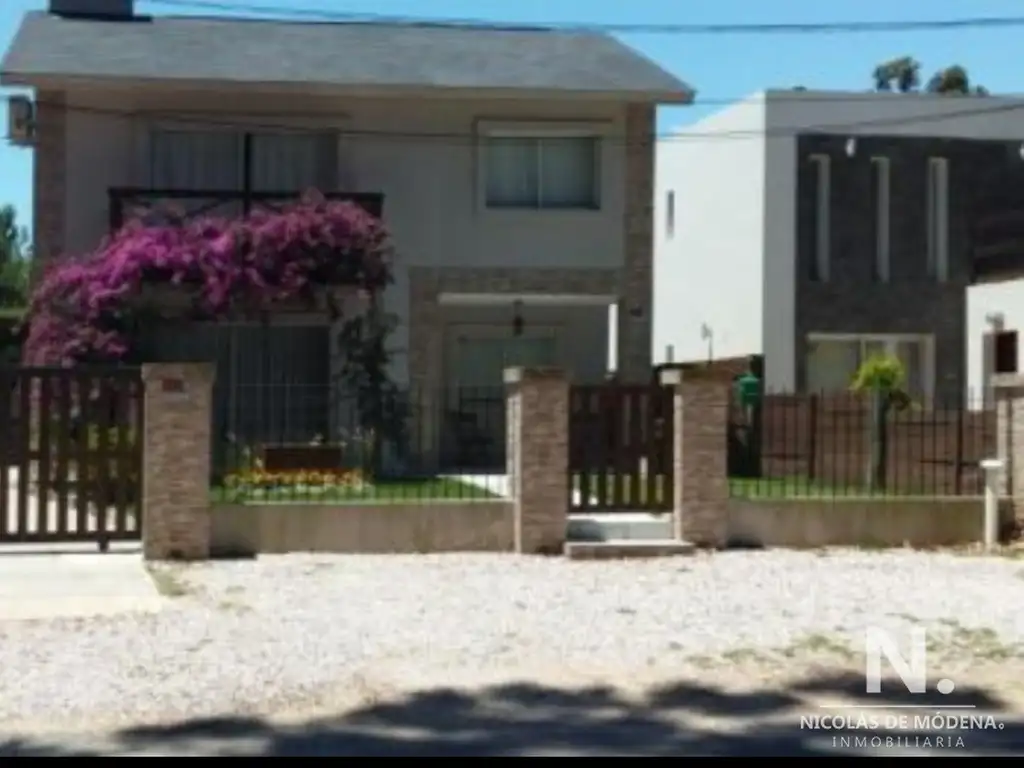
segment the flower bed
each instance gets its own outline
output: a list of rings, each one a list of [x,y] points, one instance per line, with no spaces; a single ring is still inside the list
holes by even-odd
[[[228,476],[224,479],[223,494],[225,500],[239,501],[252,500],[320,500],[358,496],[365,493],[369,485],[362,472],[357,470],[337,471],[311,470],[275,472],[257,468]]]
[[[274,502],[305,503],[388,502],[403,502],[453,500],[479,500],[495,498],[497,494],[454,478],[436,477],[370,482],[360,470],[271,472],[261,469],[254,469],[227,476],[222,485],[213,489],[212,495],[215,502],[241,503],[269,503]]]

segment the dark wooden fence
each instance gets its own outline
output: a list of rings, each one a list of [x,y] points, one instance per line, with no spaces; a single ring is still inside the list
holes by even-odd
[[[575,385],[570,388],[569,428],[570,508],[577,511],[670,510],[673,504],[672,470],[673,458],[673,388],[645,385],[631,386],[612,383],[592,386]]]
[[[143,397],[140,371],[134,368],[73,369],[0,367],[0,543],[27,542],[97,541],[104,548],[109,541],[140,538]]]

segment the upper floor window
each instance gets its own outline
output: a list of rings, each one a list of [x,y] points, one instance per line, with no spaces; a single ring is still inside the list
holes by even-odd
[[[947,158],[932,157],[928,162],[926,201],[927,249],[927,263],[928,275],[938,281],[943,282],[948,278],[949,264],[949,170]]]
[[[675,194],[674,190],[669,190],[666,195],[666,233],[668,237],[674,236],[675,226]]]
[[[810,275],[812,280],[825,282],[829,279],[831,239],[830,226],[831,200],[831,167],[830,158],[826,155],[811,155],[810,160],[813,173],[812,179],[814,207],[813,212],[813,229],[814,233],[813,250],[810,266]]]
[[[488,208],[537,209],[595,209],[600,208],[598,162],[599,139],[592,135],[574,135],[528,136],[496,132],[486,135],[484,160],[485,202]]]
[[[241,190],[247,176],[254,192],[300,192],[311,187],[333,191],[337,175],[337,137],[331,132],[298,131],[273,133],[263,132],[249,133],[249,166],[246,170],[246,132],[239,130],[155,130],[150,136],[150,185],[162,189],[206,191]]]
[[[890,163],[887,157],[875,157],[871,159],[872,179],[872,190],[874,201],[875,256],[874,263],[874,277],[879,282],[888,282],[890,277]]]

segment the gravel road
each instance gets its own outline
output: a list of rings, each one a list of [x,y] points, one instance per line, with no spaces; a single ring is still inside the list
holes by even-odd
[[[709,663],[773,652],[783,661],[798,649],[810,652],[862,644],[864,627],[872,624],[905,634],[918,622],[929,628],[929,641],[950,659],[1015,657],[1024,638],[1024,561],[904,551],[806,553],[770,551],[629,562],[576,563],[565,560],[487,555],[409,556],[287,556],[165,569],[158,579],[165,590],[178,595],[162,614],[0,624],[0,723],[110,723],[277,710],[347,696],[351,705],[383,688],[479,678],[506,669],[549,670],[552,676],[593,674],[626,677],[705,668]]]

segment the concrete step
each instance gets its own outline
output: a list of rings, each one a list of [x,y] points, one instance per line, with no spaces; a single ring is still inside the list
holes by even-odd
[[[649,540],[629,539],[627,540],[592,541],[568,541],[564,547],[564,554],[572,560],[594,560],[646,558],[680,556],[693,554],[697,548],[689,542],[666,539]]]
[[[592,542],[627,540],[673,540],[673,519],[670,513],[658,515],[650,513],[621,512],[619,513],[596,513],[570,514],[568,522],[567,538],[571,541]]]

